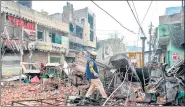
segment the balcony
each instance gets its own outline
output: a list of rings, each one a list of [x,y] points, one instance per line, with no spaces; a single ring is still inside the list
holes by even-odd
[[[48,52],[62,53],[65,53],[68,47],[65,46],[61,44],[50,43],[41,41],[37,41],[35,45],[35,49],[37,49],[41,51]]]
[[[72,36],[70,33],[69,37],[69,41],[71,41],[71,42],[80,44],[86,46],[85,40],[78,37]]]

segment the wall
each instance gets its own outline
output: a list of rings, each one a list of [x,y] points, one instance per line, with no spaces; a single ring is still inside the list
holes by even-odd
[[[48,16],[52,17],[53,19],[60,20],[62,23],[62,14],[60,13],[56,13]]]
[[[33,63],[38,62],[36,63],[41,63],[42,61],[46,63],[48,59],[48,53],[46,52],[37,51],[33,51],[32,58],[32,62],[35,62]],[[23,59],[24,62],[29,62],[29,58],[30,54],[29,53],[25,53],[27,54],[24,54]]]
[[[178,57],[181,57],[179,58],[183,60],[184,58],[184,49],[182,48],[176,48],[173,44],[171,40],[168,48],[169,52],[170,50],[170,55],[169,53],[170,56],[168,56],[170,62],[170,66],[171,66],[177,62],[175,61],[173,61],[173,54],[177,54]]]
[[[21,68],[20,63],[20,54],[16,54],[15,56],[15,53],[10,53],[12,54],[5,54],[2,58],[2,74],[3,78],[5,76],[10,76],[19,75],[20,73]]]
[[[180,18],[181,20],[181,14],[179,13],[175,13],[177,14],[166,16],[167,15],[162,16],[159,16],[159,24],[169,24],[180,23],[181,22]]]
[[[84,17],[87,18],[88,16],[88,8],[84,8],[84,9],[75,10],[74,12],[74,16],[78,18]],[[87,23],[87,20],[86,21]]]

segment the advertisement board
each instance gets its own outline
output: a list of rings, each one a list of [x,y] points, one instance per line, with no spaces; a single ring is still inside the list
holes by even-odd
[[[37,41],[36,46],[37,49],[47,51],[51,51],[52,49],[52,43],[43,42],[41,41]]]

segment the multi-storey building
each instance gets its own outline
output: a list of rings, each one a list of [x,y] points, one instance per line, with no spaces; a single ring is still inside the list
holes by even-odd
[[[20,55],[22,47],[21,44],[23,44],[23,57],[22,61],[25,62],[34,62],[39,64],[39,63],[43,62],[47,63],[48,62],[59,62],[63,61],[65,53],[67,52],[69,45],[68,35],[69,33],[69,25],[48,15],[47,12],[41,11],[43,12],[38,12],[26,6],[20,5],[19,3],[11,1],[2,1],[1,4],[1,14],[3,17],[3,21],[2,19],[3,25],[3,37],[3,45],[5,53],[4,55],[5,56],[12,51],[10,56],[13,56],[15,52],[17,57],[15,62],[19,64],[21,58]],[[3,61],[4,61],[7,65],[9,60],[4,58],[9,58],[4,56]],[[32,46],[29,44],[33,44],[32,50],[29,46]]]
[[[83,9],[78,10],[74,10],[73,7],[73,5],[69,3],[67,3],[67,5],[63,7],[63,15],[62,13],[63,19],[62,17],[63,22],[69,23],[70,27],[69,40],[70,53],[75,52],[75,50],[79,51],[83,51],[85,49],[95,49],[96,47],[96,31],[95,33],[96,25],[96,18],[94,13],[90,11],[87,7]]]
[[[182,25],[181,23],[183,22],[182,19],[183,14],[181,10],[183,9],[175,8],[167,8],[166,10],[166,14],[162,16],[159,17],[158,35],[158,49],[159,47],[161,51],[160,52],[159,58],[160,62],[164,63],[168,63],[170,67],[171,66],[179,59],[184,59],[184,47],[183,49],[182,45],[184,42],[184,30],[182,29]]]

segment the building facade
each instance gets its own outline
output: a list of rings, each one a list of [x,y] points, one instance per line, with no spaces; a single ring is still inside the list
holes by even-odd
[[[22,62],[32,62],[40,64],[42,62],[48,63],[51,62],[60,62],[64,60],[64,57],[66,53],[67,55],[69,44],[68,36],[69,34],[69,25],[48,15],[44,12],[38,12],[26,6],[22,5],[17,2],[9,1],[2,1],[1,4],[2,7],[1,14],[3,16],[3,20],[1,20],[3,23],[3,32],[3,49],[5,54],[2,55],[6,56],[10,54],[12,57],[16,52],[16,60],[14,61],[20,64],[21,60],[21,56],[20,53],[23,52]],[[8,60],[10,59],[4,59],[8,57],[4,57],[3,61],[4,61],[6,66]]]
[[[81,49],[83,50],[85,48],[96,48],[96,35],[95,31],[96,27],[96,20],[95,22],[96,17],[94,13],[90,11],[87,7],[83,9],[78,10],[74,10],[73,7],[73,5],[69,3],[67,3],[67,5],[63,7],[63,22],[69,23],[71,31],[70,32],[69,39],[70,37],[70,48],[73,49]]]
[[[179,9],[174,10],[175,11],[171,10],[174,8],[168,8],[166,12],[167,15],[161,16],[159,18],[158,35],[158,46],[159,58],[162,64],[163,63],[168,63],[170,67],[171,66],[175,63],[180,59],[184,59],[184,47],[183,49],[182,45],[184,42],[184,34],[183,25],[182,27],[183,20],[181,16],[184,16],[181,14],[183,14],[181,10],[180,12]],[[180,9],[182,10],[182,8]],[[178,10],[178,12],[176,11]]]
[[[95,18],[96,20],[95,14],[90,11],[87,7],[83,9],[78,10],[74,10],[73,5],[67,2],[66,6],[63,7],[63,13],[61,14],[55,15],[53,16],[58,17],[62,16],[62,21],[69,24],[69,30],[70,28],[69,35],[69,53],[66,57],[66,60],[68,60],[68,59],[72,61],[73,60],[74,62],[76,54],[77,53],[81,51],[95,49],[96,47],[97,40],[96,39],[96,35],[95,30],[96,26],[95,22],[96,24]]]

